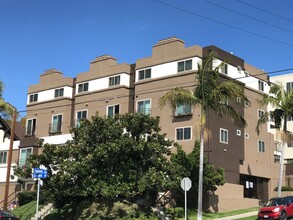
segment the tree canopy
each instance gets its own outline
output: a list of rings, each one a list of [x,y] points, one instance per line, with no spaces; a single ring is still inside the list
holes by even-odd
[[[127,114],[118,116],[113,118],[109,117],[105,118],[97,114],[89,120],[83,120],[79,127],[72,129],[73,140],[69,141],[62,145],[42,144],[42,154],[38,155],[33,155],[28,159],[32,167],[36,168],[43,164],[48,170],[48,178],[44,179],[44,184],[43,189],[48,190],[55,200],[56,204],[61,206],[72,201],[102,198],[107,200],[116,199],[124,199],[131,202],[142,198],[150,204],[153,204],[158,192],[163,192],[175,189],[181,191],[180,182],[182,178],[188,176],[194,181],[199,177],[195,171],[198,167],[199,161],[199,148],[198,141],[192,153],[187,155],[178,144],[174,144],[178,150],[172,154],[169,146],[173,145],[174,143],[166,138],[166,134],[162,134],[159,125],[159,117],[151,117],[150,115],[138,114]],[[215,190],[215,186],[223,184],[223,177],[220,171],[216,171],[211,165],[205,164],[206,171],[204,180],[207,187],[206,190]],[[30,169],[25,170],[17,169],[15,174],[27,177],[32,174]]]

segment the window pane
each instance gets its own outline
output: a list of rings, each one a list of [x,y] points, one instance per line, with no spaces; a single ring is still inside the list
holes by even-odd
[[[190,139],[191,139],[191,128],[190,127],[188,128],[184,128],[184,138],[185,140]]]
[[[112,117],[113,115],[113,106],[109,106],[108,109],[108,116]]]
[[[113,113],[118,114],[119,114],[119,105],[115,105],[115,112]]]
[[[176,133],[177,139],[178,140],[183,140],[183,129],[181,128],[176,130],[177,132],[176,131],[177,135]]]
[[[184,61],[180,62],[178,62],[178,72],[184,71]]]
[[[144,111],[145,114],[150,114],[150,100],[146,100],[145,102]]]
[[[146,69],[145,72],[145,78],[151,78],[151,69]]]
[[[192,60],[189,60],[185,61],[185,70],[191,70],[192,68]]]
[[[140,70],[142,71],[139,71],[139,80],[144,79],[144,70]]]
[[[84,91],[88,91],[88,83],[85,83],[84,86]]]

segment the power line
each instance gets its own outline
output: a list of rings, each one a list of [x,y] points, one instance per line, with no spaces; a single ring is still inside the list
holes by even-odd
[[[285,17],[281,15],[275,14],[277,13],[273,13],[270,11],[266,10],[262,8],[257,7],[244,1],[240,0],[235,0],[237,1],[248,6],[258,10],[274,16],[277,17],[281,18],[288,21],[293,22],[293,20],[289,18]]]
[[[225,7],[221,5],[211,2],[207,0],[202,0],[208,3],[216,6],[225,10],[229,11],[238,15],[240,15],[257,21],[276,28],[290,33],[293,33],[293,31],[289,30],[279,26],[273,24],[263,20],[250,16],[247,15],[240,12],[235,11],[231,9]]]
[[[163,2],[159,0],[152,0],[155,1],[166,6],[179,10],[192,15],[195,16],[203,18],[207,20],[212,21],[216,23],[218,23],[231,28],[253,35],[276,42],[287,46],[293,47],[293,44],[276,39],[260,34],[244,29],[239,27],[222,22],[218,20],[213,19],[209,17],[202,15],[196,13],[179,7]]]

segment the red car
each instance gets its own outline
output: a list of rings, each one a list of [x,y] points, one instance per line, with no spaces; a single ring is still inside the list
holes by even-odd
[[[286,220],[287,218],[286,206],[285,202],[285,198],[279,197],[274,197],[276,198],[272,198],[264,205],[266,206],[261,207],[258,212],[258,219],[275,219]]]

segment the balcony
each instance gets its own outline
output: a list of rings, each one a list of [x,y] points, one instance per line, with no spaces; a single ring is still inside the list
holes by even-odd
[[[26,128],[25,137],[34,137],[35,136],[35,132],[36,128],[34,127],[28,127]]]
[[[49,126],[49,135],[57,135],[62,133],[62,122],[58,122],[60,123],[50,123]]]

